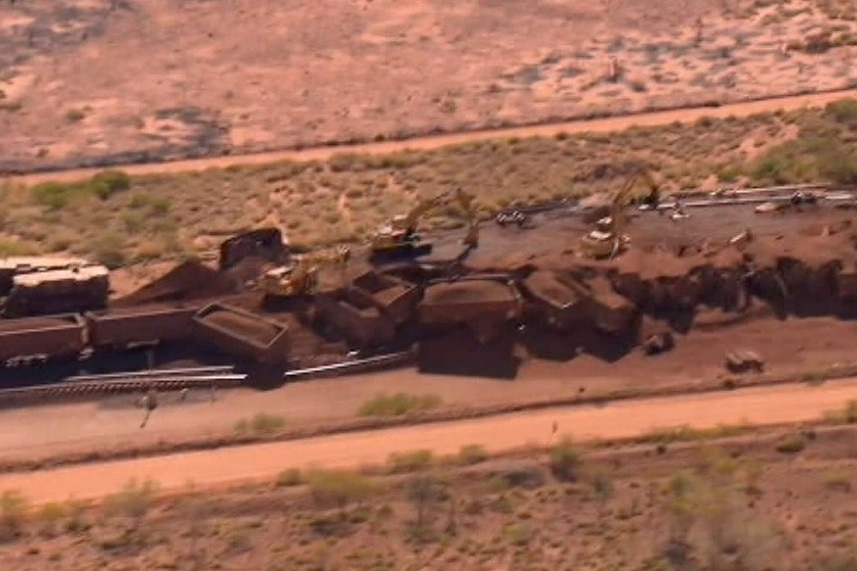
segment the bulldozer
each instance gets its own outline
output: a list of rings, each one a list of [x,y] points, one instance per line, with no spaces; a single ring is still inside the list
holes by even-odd
[[[432,209],[455,200],[462,207],[468,219],[468,231],[462,242],[467,246],[474,247],[478,245],[479,234],[478,221],[473,204],[473,197],[458,187],[453,193],[447,192],[431,199],[423,200],[407,214],[395,216],[388,225],[381,227],[372,238],[371,245],[372,255],[416,254],[429,252],[431,248],[430,244],[423,243],[417,232],[417,224],[421,216]]]
[[[350,249],[344,245],[331,250],[298,255],[294,255],[290,263],[269,269],[261,276],[260,287],[266,297],[282,298],[309,295],[317,292],[319,283],[318,274],[323,266],[334,265],[340,266],[344,269],[350,259]]]
[[[629,237],[623,233],[627,220],[624,210],[628,201],[628,197],[638,181],[642,178],[649,187],[649,193],[646,198],[645,202],[656,204],[659,198],[659,187],[647,170],[641,170],[632,176],[624,186],[614,194],[610,204],[610,214],[596,221],[596,227],[581,239],[582,252],[586,257],[598,259],[612,259],[624,249],[630,242]]]

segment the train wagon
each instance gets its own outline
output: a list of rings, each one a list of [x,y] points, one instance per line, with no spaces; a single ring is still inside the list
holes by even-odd
[[[201,307],[198,305],[181,307],[147,306],[126,308],[108,311],[89,312],[85,315],[92,347],[98,349],[122,349],[141,345],[181,341],[192,338],[194,333],[194,316]]]
[[[6,365],[11,361],[29,358],[40,358],[49,359],[78,356],[87,346],[86,323],[80,314],[62,314],[35,318],[28,318],[0,320],[0,360]]]
[[[19,274],[12,277],[12,287],[4,301],[3,312],[6,317],[15,318],[31,315],[44,315],[102,309],[106,307],[109,293],[109,270],[103,265],[87,265],[85,266]]]
[[[215,302],[208,305],[197,312],[193,319],[195,333],[198,337],[232,356],[251,360],[258,363],[281,363],[286,361],[288,357],[289,338],[287,328],[279,323],[229,305]]]

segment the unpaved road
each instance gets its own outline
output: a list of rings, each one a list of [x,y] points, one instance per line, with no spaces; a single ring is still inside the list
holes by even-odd
[[[386,154],[404,150],[425,150],[485,140],[518,137],[549,137],[562,133],[605,132],[618,131],[634,126],[656,126],[679,122],[688,123],[703,117],[725,118],[731,116],[744,116],[777,110],[792,110],[808,107],[818,107],[843,98],[857,97],[857,90],[849,89],[821,93],[764,99],[712,107],[698,107],[627,115],[598,119],[573,121],[541,125],[456,133],[416,138],[407,140],[336,146],[317,147],[304,149],[186,160],[163,163],[120,165],[114,167],[133,175],[191,172],[231,166],[264,164],[282,161],[302,162],[327,159],[340,153],[371,154]],[[8,178],[13,182],[32,184],[48,180],[66,182],[88,177],[103,169],[74,169],[65,171],[24,175]]]
[[[322,466],[332,468],[383,464],[392,452],[429,448],[437,454],[456,453],[463,445],[479,444],[494,453],[534,444],[547,444],[559,436],[552,434],[553,422],[558,424],[558,434],[569,434],[580,440],[599,438],[625,438],[644,434],[654,429],[685,425],[703,428],[746,422],[757,425],[807,421],[817,419],[827,411],[841,409],[848,400],[857,398],[857,377],[813,387],[800,384],[689,396],[628,401],[602,406],[569,407],[477,419],[236,447],[156,457],[73,466],[33,473],[7,474],[0,476],[0,490],[19,490],[35,503],[75,499],[95,499],[116,491],[132,478],[155,479],[164,491],[177,491],[191,483],[207,487],[250,481],[271,480],[281,470],[292,467]]]

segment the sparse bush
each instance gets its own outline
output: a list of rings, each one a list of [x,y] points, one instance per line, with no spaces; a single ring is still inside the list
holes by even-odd
[[[446,490],[444,484],[431,475],[424,474],[415,477],[408,483],[407,490],[408,499],[414,504],[417,513],[416,524],[417,531],[420,536],[424,536],[425,528],[431,507],[436,503],[443,500],[446,496]]]
[[[153,215],[160,216],[167,214],[169,212],[171,205],[169,198],[158,196],[153,196],[148,201],[151,212]]]
[[[387,417],[402,416],[410,413],[426,411],[441,405],[442,401],[437,395],[424,395],[418,396],[398,393],[391,395],[380,394],[365,402],[358,410],[358,415],[365,417]]]
[[[775,448],[778,452],[786,454],[796,454],[804,450],[807,444],[806,438],[802,435],[798,433],[793,433],[783,438],[776,444]]]
[[[251,435],[261,436],[273,434],[282,431],[286,424],[285,418],[281,416],[264,413],[258,413],[249,419],[242,419],[236,422],[234,428],[236,433],[240,435]]]
[[[0,541],[9,541],[14,539],[22,533],[27,507],[27,502],[25,497],[18,491],[5,491],[0,496]]]
[[[72,193],[72,187],[59,183],[50,181],[37,184],[30,188],[30,192],[35,202],[51,210],[59,210],[63,208],[67,205]]]
[[[281,416],[259,413],[254,416],[250,423],[250,428],[254,433],[262,435],[275,433],[281,430],[285,427],[285,419]]]
[[[851,480],[851,476],[847,471],[835,470],[827,472],[824,476],[824,487],[830,490],[844,492],[846,493],[851,492],[852,488]]]
[[[506,470],[494,476],[489,482],[489,488],[495,492],[501,492],[513,488],[535,489],[545,485],[545,475],[542,469],[536,466],[523,466]]]
[[[128,518],[132,523],[133,528],[139,528],[153,505],[158,487],[156,482],[148,479],[141,482],[135,478],[126,483],[122,490],[108,497],[103,504],[108,515],[116,515]]]
[[[72,500],[67,503],[67,508],[68,516],[65,527],[68,532],[73,533],[78,533],[86,531],[92,526],[86,516],[86,506],[82,502]]]
[[[90,180],[78,183],[65,184],[49,181],[37,184],[30,188],[31,195],[36,203],[52,211],[58,211],[63,209],[75,198],[84,199],[88,197],[93,197],[106,200],[116,193],[126,190],[131,186],[130,177],[122,171],[108,170],[96,174]]]
[[[787,174],[788,164],[787,159],[778,153],[768,153],[756,160],[751,167],[750,172],[751,176],[755,181],[764,182],[769,182],[775,184],[784,184],[790,181]]]
[[[432,465],[434,458],[433,453],[429,450],[416,450],[408,452],[395,452],[389,455],[388,460],[388,464],[392,473],[404,473],[413,472],[427,468]]]
[[[70,109],[66,112],[65,117],[68,122],[73,123],[78,122],[84,119],[86,115],[84,111],[80,109]]]
[[[488,457],[487,453],[483,447],[479,445],[466,445],[461,448],[457,456],[458,463],[462,465],[471,465],[480,463],[485,461]]]
[[[66,506],[59,503],[52,502],[44,505],[40,511],[39,518],[43,526],[41,531],[43,535],[50,537],[56,535],[60,521],[66,514]]]
[[[338,507],[342,510],[350,503],[362,500],[369,496],[375,488],[374,483],[371,479],[355,472],[344,470],[312,470],[307,475],[306,480],[310,488],[310,492],[313,499],[319,507]]]
[[[276,485],[279,487],[290,487],[299,485],[303,483],[303,478],[300,470],[296,468],[290,468],[279,473],[276,480]]]
[[[587,478],[592,489],[592,492],[596,500],[603,506],[614,494],[614,477],[612,471],[606,466],[601,465],[588,471]]]
[[[0,257],[21,256],[34,254],[37,250],[35,247],[30,244],[24,242],[7,240],[0,240]]]
[[[857,400],[849,400],[845,407],[844,414],[844,419],[846,423],[852,424],[857,423]]]
[[[112,234],[107,234],[97,239],[91,244],[91,248],[97,261],[110,269],[116,269],[122,267],[125,263],[127,259],[124,250],[124,241],[118,235]]]
[[[116,170],[108,170],[95,174],[87,185],[90,192],[102,200],[106,200],[118,192],[125,191],[131,187],[131,179],[125,172]]]
[[[550,451],[550,467],[552,472],[556,478],[562,481],[574,481],[578,479],[583,462],[582,453],[569,438],[565,438]]]
[[[532,527],[528,525],[517,523],[519,524],[508,524],[504,530],[504,535],[514,546],[522,547],[529,544],[535,534]]]
[[[825,115],[840,123],[849,124],[853,124],[857,123],[857,99],[851,98],[848,98],[833,102],[827,105],[825,109]]]

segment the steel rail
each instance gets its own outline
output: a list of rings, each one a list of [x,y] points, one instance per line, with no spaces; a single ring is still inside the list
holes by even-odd
[[[153,378],[169,376],[188,376],[222,374],[228,374],[234,372],[234,366],[211,366],[209,367],[194,367],[170,369],[133,371],[114,373],[77,375],[66,378],[64,381],[72,382],[91,381],[97,381],[117,379]]]

